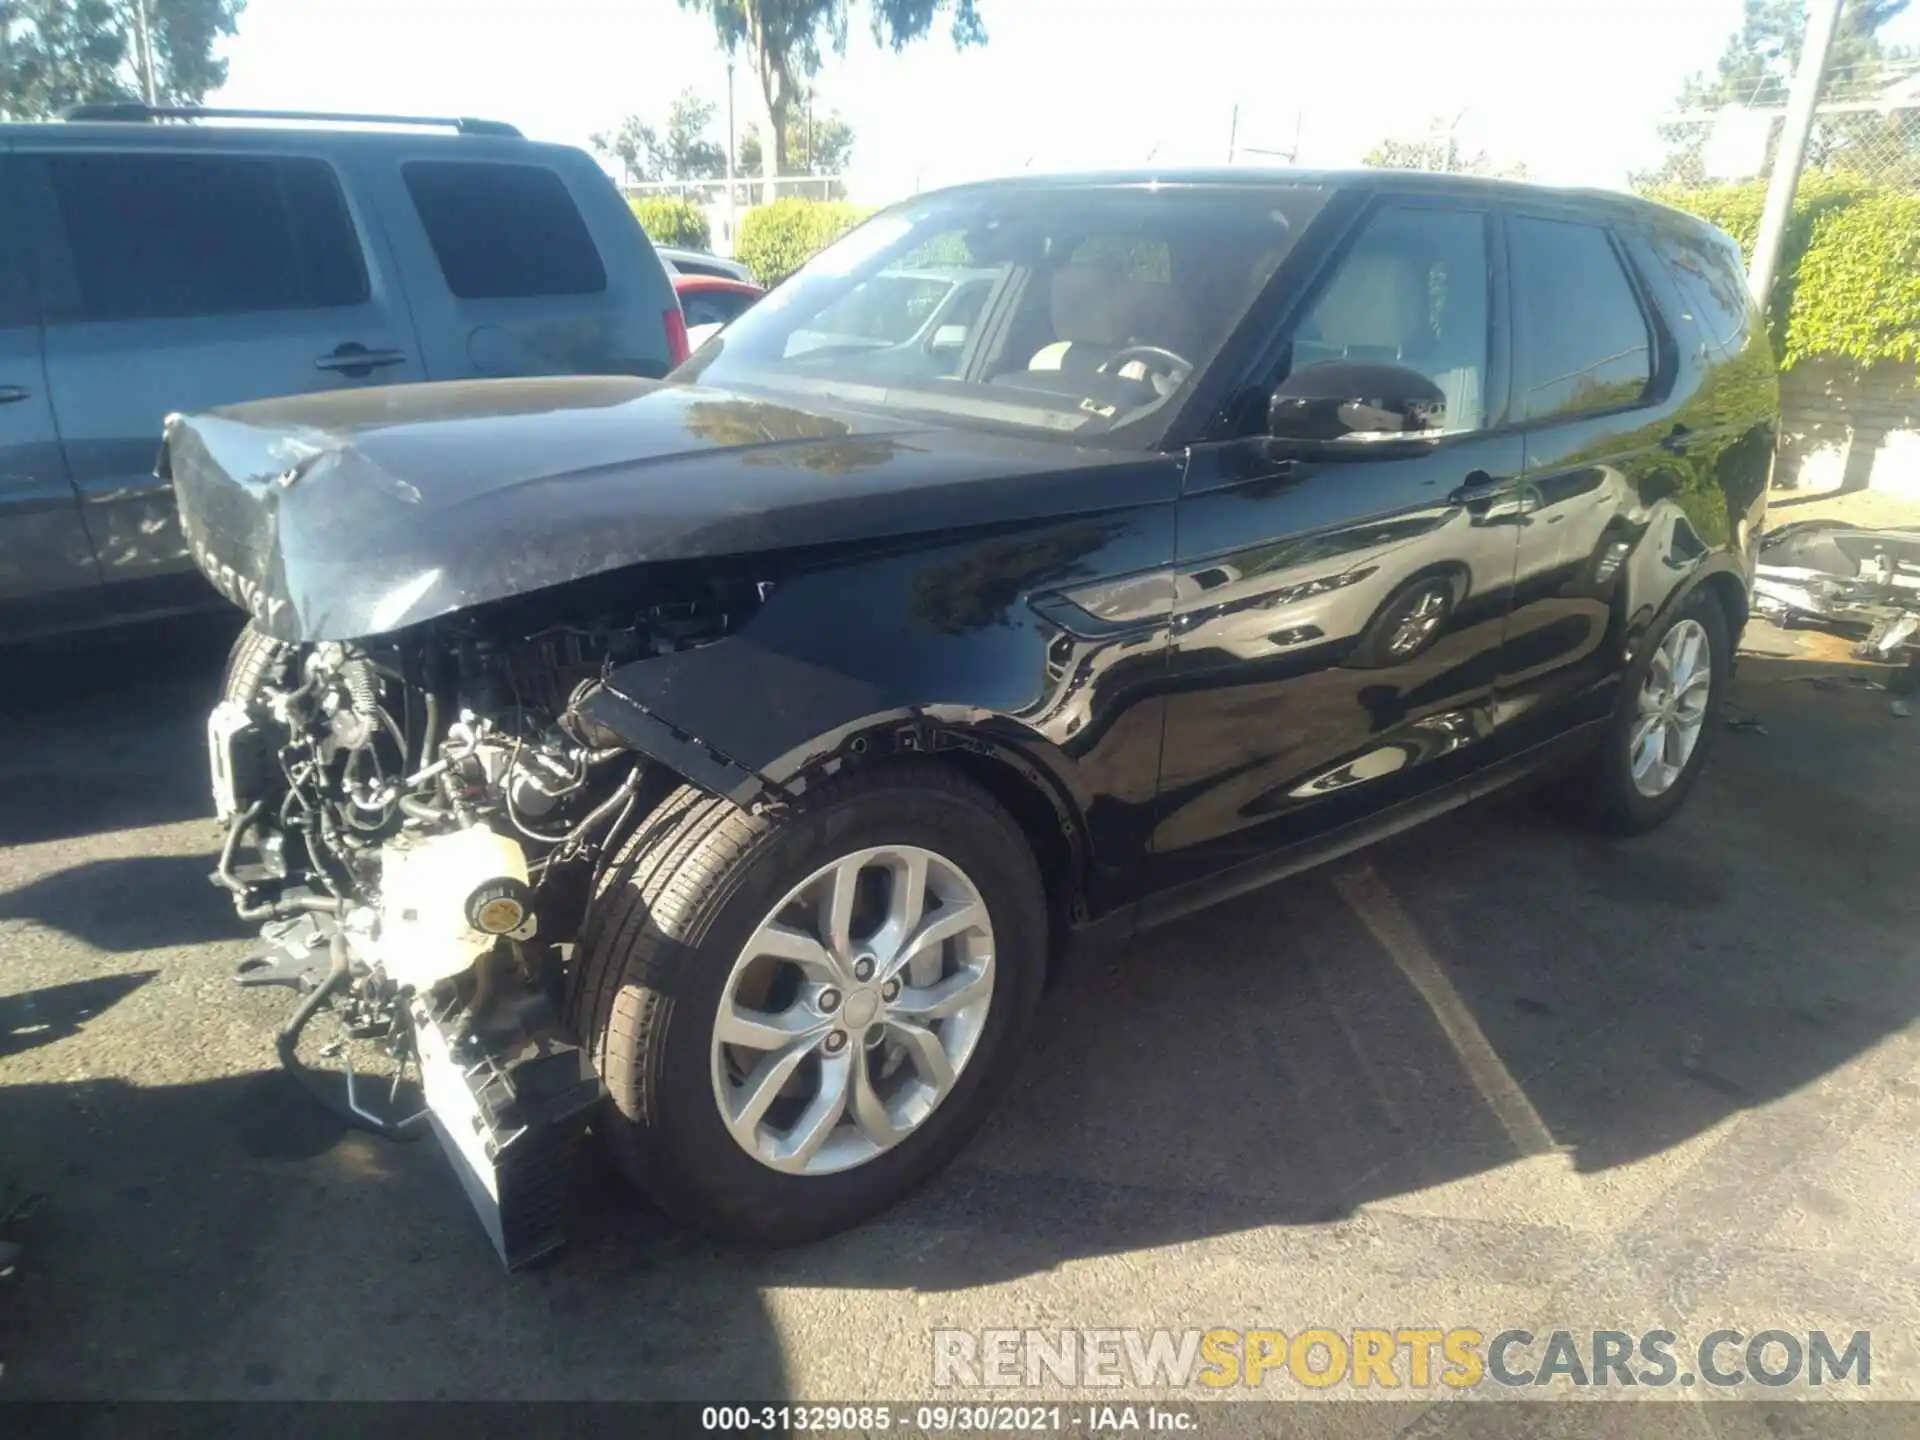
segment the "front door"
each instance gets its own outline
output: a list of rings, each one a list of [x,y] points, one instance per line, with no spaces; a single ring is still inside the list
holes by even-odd
[[[1504,427],[1504,358],[1495,347],[1505,300],[1495,274],[1492,218],[1481,210],[1412,203],[1379,207],[1364,221],[1293,327],[1276,382],[1305,365],[1327,360],[1378,361],[1418,370],[1447,396],[1441,437],[1418,445],[1290,458],[1282,445],[1254,438],[1196,447],[1180,508],[1172,664],[1153,860],[1160,885],[1205,880],[1420,790],[1472,764],[1487,722],[1513,580],[1522,440]]]
[[[23,202],[37,229],[51,238],[40,256],[46,371],[66,459],[104,582],[148,581],[191,569],[168,486],[152,475],[165,415],[270,397],[424,378],[403,296],[385,278],[329,163],[319,157],[135,148],[100,153],[60,145],[18,157]]]
[[[96,569],[74,490],[67,476],[48,399],[40,329],[22,259],[27,249],[8,187],[9,162],[0,155],[0,274],[0,634],[36,629],[42,615],[53,622],[62,608],[85,600],[97,587]]]

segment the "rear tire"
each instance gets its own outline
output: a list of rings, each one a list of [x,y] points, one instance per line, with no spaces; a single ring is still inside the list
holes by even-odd
[[[810,1240],[853,1226],[896,1203],[953,1157],[984,1120],[1008,1081],[1041,993],[1048,945],[1044,888],[1031,849],[1015,822],[984,790],[936,765],[903,762],[825,782],[792,806],[756,815],[688,786],[671,794],[615,856],[583,931],[570,994],[571,1027],[588,1043],[610,1094],[598,1128],[618,1167],[671,1215],[726,1240],[777,1245]],[[966,891],[968,911],[984,908],[981,926],[921,950],[937,966],[960,963],[963,942],[976,969],[946,977],[957,982],[986,967],[986,993],[963,1014],[931,1015],[919,1029],[958,1056],[945,1066],[945,1087],[920,1085],[919,1051],[896,1053],[894,1008],[867,1019],[889,972],[883,929],[843,926],[875,985],[821,986],[776,960],[787,991],[741,1006],[739,986],[770,926],[806,912],[821,878],[851,867],[862,885],[883,863],[861,871],[860,855],[929,856],[935,871]],[[743,1015],[769,1019],[801,1016],[823,1036],[842,1025],[837,1049],[813,1049],[768,1090],[774,1107],[749,1122],[725,1113],[728,1097],[750,1091],[789,1047],[740,1050],[722,1039]],[[866,1154],[868,1101],[897,1075],[912,1115],[881,1148]],[[781,1158],[773,1117],[784,1106],[797,1136],[809,1115],[825,1115],[812,1155],[835,1164]],[[940,989],[908,968],[887,998],[901,1008]],[[845,1109],[828,1109],[829,1059],[837,1066]],[[917,892],[943,916],[949,901],[923,882]],[[879,878],[887,911],[900,880]]]
[[[1711,593],[1703,589],[1696,591],[1645,637],[1623,680],[1620,695],[1604,741],[1577,790],[1582,818],[1605,832],[1624,836],[1645,833],[1666,822],[1681,806],[1697,780],[1711,747],[1719,711],[1733,663],[1726,613]],[[1673,654],[1697,643],[1708,674],[1668,713],[1650,698],[1663,694],[1661,674],[1671,671]],[[1665,712],[1682,719],[1694,713],[1691,699],[1700,692],[1697,731],[1684,747],[1677,738],[1656,748],[1648,745],[1653,717]]]

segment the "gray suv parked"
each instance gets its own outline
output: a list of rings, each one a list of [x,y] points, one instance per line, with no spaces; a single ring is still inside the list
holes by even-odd
[[[0,126],[0,640],[195,607],[216,598],[187,555],[169,486],[151,474],[164,416],[266,397],[419,381],[550,374],[662,375],[685,355],[685,326],[666,271],[608,176],[580,150],[530,142],[499,122],[360,116],[310,116],[115,105],[77,109],[62,123]],[[299,128],[160,123],[205,119],[301,121]],[[378,122],[383,128],[327,128],[318,121]]]

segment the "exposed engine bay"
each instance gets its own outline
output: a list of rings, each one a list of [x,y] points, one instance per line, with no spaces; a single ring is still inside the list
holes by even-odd
[[[585,1050],[560,1022],[569,958],[597,880],[639,816],[679,781],[584,721],[578,708],[616,666],[721,639],[759,602],[758,587],[709,564],[693,575],[654,571],[642,597],[630,576],[608,576],[480,607],[362,642],[278,643],[254,632],[244,639],[207,729],[216,805],[227,830],[213,880],[232,892],[241,917],[262,922],[262,949],[238,968],[241,985],[289,985],[304,997],[276,1040],[283,1063],[347,1123],[398,1140],[438,1132],[506,1264],[516,1267],[560,1245],[573,1155],[601,1086]],[[350,1065],[354,1042],[383,1045],[395,1072],[383,1098]],[[300,1048],[309,1024],[328,1011],[341,1033],[317,1053],[336,1062],[337,1078],[309,1065]],[[409,1072],[424,1103],[400,1104]]]

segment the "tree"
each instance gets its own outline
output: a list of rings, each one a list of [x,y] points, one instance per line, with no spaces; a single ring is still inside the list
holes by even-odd
[[[637,116],[627,116],[614,130],[596,132],[589,136],[589,144],[598,153],[618,160],[622,168],[622,178],[629,183],[654,180],[660,177],[653,167],[653,158],[659,149],[659,140],[654,130]]]
[[[823,115],[812,113],[809,107],[800,107],[790,113],[785,149],[786,160],[781,174],[841,174],[850,162],[855,135],[850,124],[835,110]],[[750,124],[742,134],[737,157],[737,168],[744,173],[764,172],[764,162],[759,126]]]
[[[1363,163],[1369,167],[1406,169],[1523,179],[1528,172],[1523,164],[1500,168],[1484,151],[1467,152],[1460,144],[1451,126],[1436,119],[1425,136],[1418,138],[1389,138],[1376,145],[1365,157]]]
[[[1745,0],[1742,25],[1727,41],[1713,74],[1695,74],[1684,83],[1676,107],[1683,112],[1705,112],[1733,108],[1783,108],[1800,55],[1805,25],[1805,0]],[[1903,54],[1887,48],[1879,37],[1880,28],[1907,9],[1911,0],[1847,0],[1835,31],[1823,86],[1823,99],[1872,97],[1882,80],[1885,63]],[[1698,184],[1706,180],[1704,150],[1713,126],[1709,119],[1685,119],[1660,127],[1669,151],[1658,170],[1635,177],[1636,185]],[[1860,143],[1885,126],[1883,118],[1869,114],[1831,117],[1821,122],[1810,144],[1809,158],[1816,166],[1828,162],[1850,143]],[[1768,139],[1763,175],[1770,171],[1778,121]]]
[[[0,117],[45,120],[72,104],[142,98],[149,93],[162,104],[196,104],[226,80],[227,63],[213,54],[219,39],[233,34],[246,0],[0,0]]]
[[[612,131],[597,132],[589,137],[589,143],[598,153],[620,160],[626,181],[693,180],[714,178],[725,173],[725,153],[723,147],[708,135],[717,107],[687,89],[670,105],[663,130],[657,129],[637,116],[628,116]]]
[[[689,88],[670,105],[664,131],[654,153],[656,167],[664,179],[707,179],[724,175],[726,167],[725,148],[708,135],[718,108],[713,103],[702,99]]]
[[[683,8],[707,14],[722,46],[729,55],[744,54],[760,89],[773,146],[760,157],[769,200],[773,195],[773,180],[788,168],[787,148],[793,108],[808,81],[818,73],[825,49],[845,53],[850,0],[678,0]],[[975,0],[870,0],[874,41],[898,51],[929,33],[937,15],[951,13],[951,39],[958,48],[984,43],[986,37]]]

